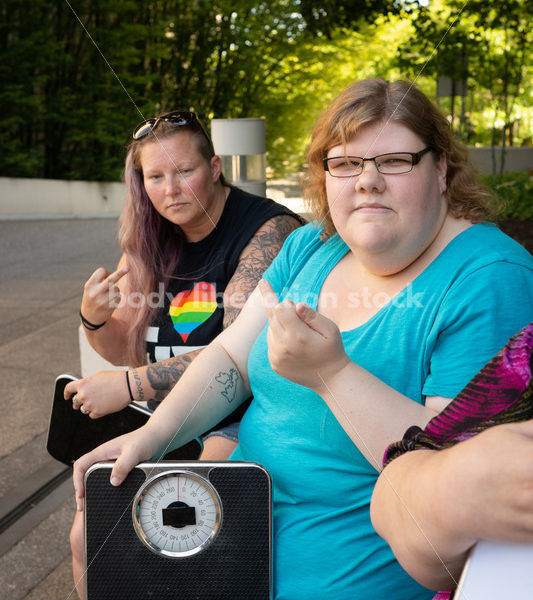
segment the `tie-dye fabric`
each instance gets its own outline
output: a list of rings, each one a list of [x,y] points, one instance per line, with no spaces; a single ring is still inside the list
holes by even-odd
[[[533,418],[533,390],[531,358],[533,346],[533,322],[510,339],[503,349],[483,367],[452,402],[440,413],[428,422],[424,430],[416,426],[409,428],[401,441],[391,444],[385,452],[384,465],[407,451],[423,448],[440,450],[470,438],[484,430],[495,425],[511,422],[516,422]]]
[[[522,421],[533,418],[533,322],[510,339],[503,349],[492,359],[483,368],[441,413],[429,421],[424,430],[416,426],[409,428],[401,441],[391,444],[385,452],[384,465],[408,451],[419,449],[441,450],[468,439],[490,427],[505,423]],[[451,600],[453,592],[438,592],[433,600]]]

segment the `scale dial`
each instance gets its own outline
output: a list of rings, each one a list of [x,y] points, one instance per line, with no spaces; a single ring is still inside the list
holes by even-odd
[[[132,513],[134,528],[141,541],[151,550],[161,555],[172,558],[181,558],[193,555],[205,549],[215,538],[220,528],[222,516],[221,501],[214,487],[204,478],[197,474],[186,471],[168,471],[147,479],[134,498]]]

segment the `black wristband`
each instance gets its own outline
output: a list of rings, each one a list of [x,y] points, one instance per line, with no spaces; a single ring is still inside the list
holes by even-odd
[[[97,330],[105,325],[107,321],[102,322],[104,323],[98,324],[94,324],[90,322],[82,315],[81,311],[80,309],[79,314],[82,323],[85,328],[91,331]]]
[[[130,402],[134,402],[134,398],[133,397],[131,388],[129,380],[129,371],[127,370],[125,371],[126,375],[126,380],[129,394],[130,400]]]

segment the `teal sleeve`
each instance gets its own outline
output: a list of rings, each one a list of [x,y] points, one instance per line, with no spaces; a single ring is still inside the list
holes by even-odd
[[[533,320],[533,269],[512,262],[500,261],[481,267],[454,284],[448,292],[439,310],[432,328],[434,339],[429,341],[431,345],[430,370],[423,387],[424,396],[455,397],[469,380],[504,346],[508,339]]]

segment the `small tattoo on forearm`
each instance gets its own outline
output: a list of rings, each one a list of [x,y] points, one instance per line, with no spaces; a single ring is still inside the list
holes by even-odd
[[[216,381],[221,384],[225,388],[221,391],[221,395],[226,399],[228,403],[232,403],[236,396],[237,390],[237,384],[239,376],[238,369],[232,368],[227,372],[219,372],[215,378],[215,382]]]
[[[138,394],[138,401],[143,401],[145,396],[141,381],[141,379],[139,373],[135,370],[130,371],[133,375],[134,380]]]

